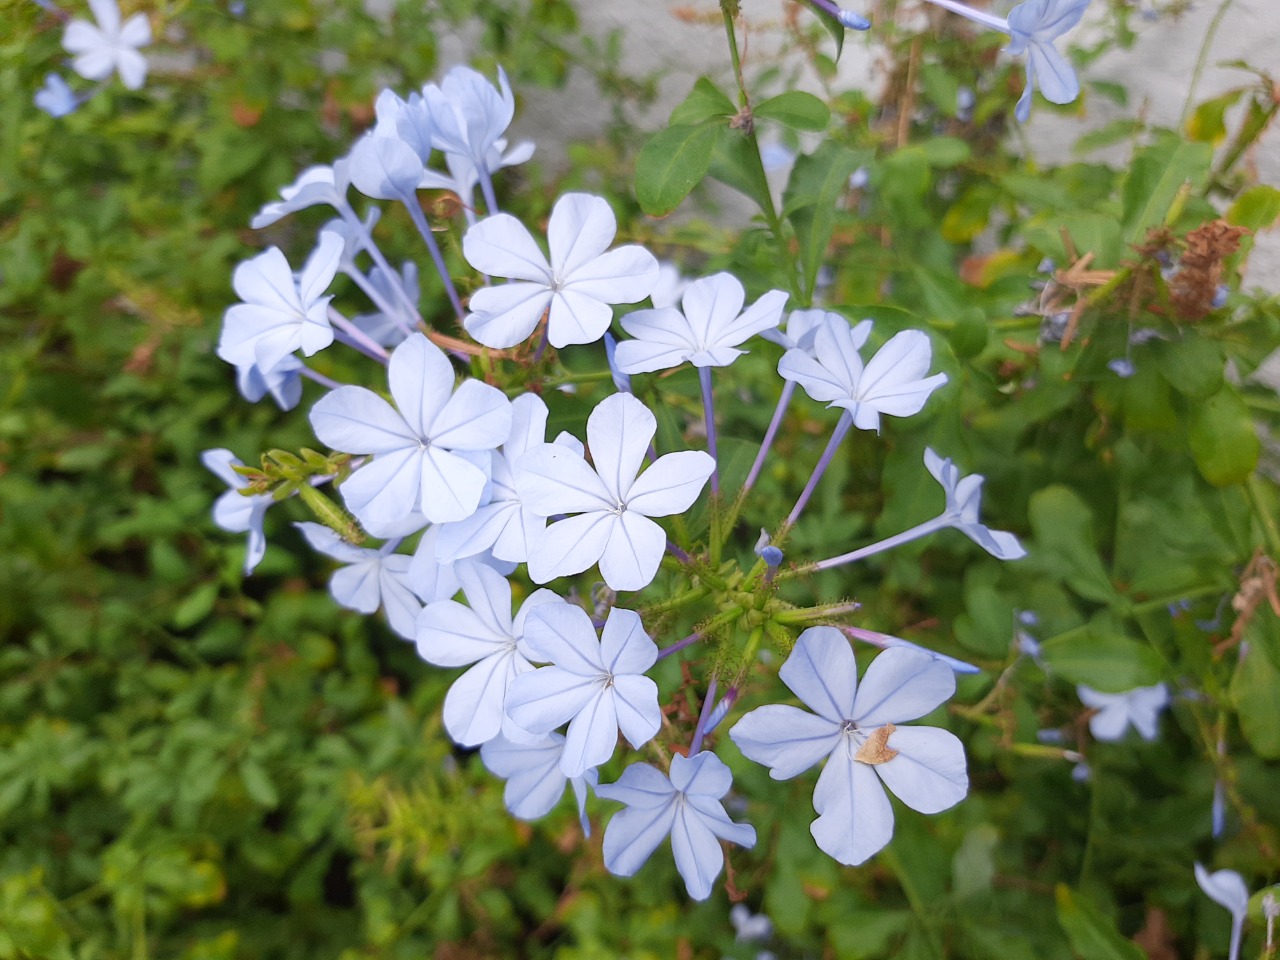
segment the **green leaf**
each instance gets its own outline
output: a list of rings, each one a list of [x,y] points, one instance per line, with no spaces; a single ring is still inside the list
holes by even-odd
[[[1104,603],[1113,603],[1118,596],[1103,565],[1094,542],[1092,513],[1078,495],[1065,486],[1055,485],[1040,490],[1032,496],[1029,505],[1029,517],[1034,537],[1033,557],[1049,571],[1061,577],[1072,590],[1084,598]]]
[[[755,202],[762,212],[772,210],[772,197],[758,150],[752,140],[747,137],[743,131],[724,126],[718,128],[710,169],[710,176],[739,191]]]
[[[246,757],[241,761],[239,769],[242,781],[248,794],[259,806],[269,809],[274,809],[279,803],[279,795],[268,774],[261,764],[250,758]]]
[[[1280,699],[1276,696],[1280,687],[1280,672],[1265,651],[1251,645],[1237,664],[1229,689],[1231,700],[1238,713],[1242,732],[1252,748],[1260,757],[1270,760],[1280,759]]]
[[[1075,156],[1083,156],[1095,150],[1133,139],[1145,129],[1145,125],[1141,120],[1122,118],[1110,122],[1080,137],[1073,146],[1072,151]]]
[[[1188,119],[1186,125],[1186,133],[1189,139],[1216,145],[1220,144],[1226,137],[1225,113],[1232,106],[1237,103],[1245,92],[1245,88],[1238,88],[1200,104]]]
[[[1220,390],[1224,381],[1225,357],[1220,344],[1201,336],[1190,334],[1179,340],[1160,341],[1153,345],[1157,368],[1173,388],[1192,399],[1202,399],[1212,396]]]
[[[673,110],[669,122],[670,126],[689,125],[697,125],[715,119],[732,117],[739,111],[733,101],[708,78],[704,76],[696,80],[692,89],[683,102]]]
[[[1226,212],[1226,219],[1229,223],[1257,231],[1271,228],[1280,218],[1280,189],[1265,184],[1255,186],[1243,192]]]
[[[1242,398],[1231,386],[1224,386],[1220,391],[1195,406],[1192,413],[1188,439],[1192,455],[1201,474],[1210,483],[1216,486],[1227,486],[1244,481],[1257,466],[1261,448],[1252,417]]]
[[[784,212],[794,227],[799,248],[803,290],[812,291],[834,228],[837,214],[836,203],[847,188],[850,175],[857,169],[863,158],[861,154],[832,141],[826,141],[812,154],[800,156],[795,163],[783,197]]]
[[[824,131],[830,122],[830,109],[816,96],[802,91],[792,90],[760,102],[753,109],[753,115],[757,118],[771,119],[797,130],[815,132]]]
[[[1173,145],[1166,143],[1148,148],[1138,153],[1132,162],[1122,188],[1124,205],[1123,222],[1125,239],[1131,243],[1140,242],[1145,237],[1147,230],[1164,222],[1180,190],[1189,183],[1193,189],[1202,186],[1208,175],[1213,156],[1213,148],[1208,143],[1180,142]]]
[[[922,141],[918,145],[930,167],[945,169],[955,167],[967,161],[972,155],[972,150],[965,141],[954,137],[935,137]]]
[[[671,126],[652,137],[640,152],[636,162],[636,195],[642,209],[650,216],[663,217],[674,211],[693,188],[707,173],[721,127],[712,124]]]
[[[1103,692],[1119,693],[1141,686],[1150,686],[1160,681],[1161,663],[1159,656],[1148,646],[1125,636],[1116,629],[1109,615],[1103,614],[1085,627],[1050,639],[1041,644],[1041,657],[1046,666],[1067,681],[1088,686]]]
[[[1088,900],[1081,897],[1064,884],[1058,884],[1055,890],[1058,921],[1067,936],[1075,953],[1083,960],[1146,960],[1146,954],[1137,945],[1123,937],[1113,922]]]

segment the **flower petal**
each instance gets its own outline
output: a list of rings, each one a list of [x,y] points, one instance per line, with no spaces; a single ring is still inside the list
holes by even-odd
[[[658,262],[649,251],[638,245],[626,245],[609,251],[574,269],[571,275],[564,278],[561,287],[609,304],[638,302],[650,294],[658,278]]]
[[[422,483],[423,459],[417,448],[405,448],[380,455],[353,472],[341,485],[340,491],[348,508],[364,523],[394,523],[411,514],[419,502]]]
[[[554,293],[549,306],[547,337],[551,345],[559,349],[569,345],[594,343],[602,338],[613,320],[613,310],[610,305],[574,289],[564,288]]]
[[[600,637],[600,656],[602,665],[609,674],[642,674],[656,663],[658,648],[645,631],[639,615],[634,611],[614,606],[609,612]]]
[[[554,666],[539,668],[516,677],[508,688],[505,711],[518,726],[532,733],[549,733],[576,716],[601,692],[600,684],[593,678],[586,678]],[[616,741],[616,723],[612,734]]]
[[[471,296],[469,306],[472,311],[464,320],[464,327],[471,336],[484,345],[498,349],[505,349],[521,343],[529,337],[550,305],[553,295],[550,289],[540,284],[519,281],[480,289]]]
[[[603,688],[597,683],[592,686],[596,692],[573,717],[567,728],[565,745],[561,760],[561,771],[569,778],[581,776],[590,768],[608,761],[616,749],[618,734],[618,727],[615,696],[612,690]]]
[[[590,617],[582,608],[570,603],[547,603],[534,608],[524,622],[523,641],[533,657],[550,662],[573,674],[593,680],[601,679],[610,672],[601,659],[601,646]]]
[[[856,662],[848,640],[834,627],[821,626],[808,628],[801,634],[788,658],[779,671],[779,677],[802,701],[823,718],[838,724],[855,717],[854,708],[858,685]]]
[[[427,438],[438,415],[449,400],[453,392],[455,377],[453,367],[443,352],[420,333],[415,333],[402,342],[392,353],[388,366],[388,379],[390,391],[400,414],[416,436]]]
[[[506,441],[511,429],[511,405],[503,392],[494,387],[473,379],[468,379],[461,384],[439,413],[427,434],[432,443],[453,450],[493,450]]]
[[[625,501],[656,432],[657,426],[656,417],[642,402],[630,394],[615,393],[597,404],[588,418],[587,427],[587,442],[595,469],[616,504]]]
[[[706,900],[710,895],[715,881],[723,867],[724,854],[718,840],[701,816],[686,804],[678,806],[671,830],[671,844],[677,870],[684,879],[688,893],[694,900]]]
[[[775,704],[759,707],[743,716],[729,731],[729,736],[748,759],[770,767],[771,778],[778,780],[789,779],[808,769],[830,753],[839,742],[841,731],[839,723],[807,712],[792,706]]]
[[[583,456],[564,444],[539,444],[515,462],[514,477],[517,491],[524,506],[537,514],[547,517],[559,514],[592,511],[613,511],[618,504],[598,473],[588,464]]]
[[[506,694],[515,675],[533,670],[532,666],[513,651],[493,655],[478,662],[455,681],[446,695],[442,715],[447,732],[461,746],[477,746],[494,738],[501,731]]]
[[[715,468],[715,459],[701,451],[683,451],[663,455],[647,468],[632,484],[626,497],[627,509],[653,518],[686,512],[697,499]]]
[[[850,716],[861,726],[876,726],[913,720],[929,712],[955,693],[954,672],[943,663],[924,652],[901,647],[894,647],[880,653],[866,670],[854,703],[854,711]]]
[[[550,285],[552,278],[549,264],[530,233],[518,219],[510,215],[500,213],[486,218],[468,229],[463,239],[463,254],[472,267],[487,275],[534,282],[545,289]]]
[[[897,751],[897,756],[873,767],[885,784],[899,800],[920,813],[933,814],[952,807],[967,795],[968,781],[964,750],[960,740],[947,731],[929,727],[903,727],[894,729],[887,741],[888,748]]]
[[[368,389],[356,386],[343,386],[321,397],[312,408],[309,417],[316,438],[332,449],[347,453],[380,455],[398,451],[418,450],[418,438],[402,417],[384,400]]]
[[[892,837],[894,818],[890,802],[872,766],[854,760],[846,744],[842,743],[832,753],[818,780],[813,797],[814,808],[820,815],[811,825],[811,832],[819,848],[842,864],[855,866],[864,862],[884,847]]]
[[[631,806],[615,814],[606,827],[603,844],[603,855],[606,868],[616,876],[629,877],[635,874],[672,830],[675,814],[674,794],[669,794],[668,799],[660,806],[644,807]],[[606,787],[602,785],[597,791],[597,795],[604,796]],[[628,771],[647,764],[633,764]]]
[[[624,674],[614,677],[612,686],[616,724],[633,748],[638,749],[656,735],[661,726],[662,716],[658,698],[658,689],[656,683],[644,675]]]
[[[627,510],[613,521],[608,539],[599,558],[600,575],[613,591],[643,590],[654,578],[666,548],[666,534],[658,524],[635,511]]]
[[[532,551],[528,563],[529,576],[536,583],[546,583],[555,578],[580,573],[597,562],[609,544],[617,519],[612,513],[590,512],[553,523],[548,526]]]

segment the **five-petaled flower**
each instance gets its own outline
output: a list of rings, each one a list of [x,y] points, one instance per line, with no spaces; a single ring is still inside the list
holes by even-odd
[[[389,386],[396,408],[365,387],[343,386],[322,397],[311,410],[310,419],[317,438],[337,451],[374,455],[374,459],[353,472],[340,486],[348,507],[364,522],[392,523],[409,515],[416,507],[430,522],[458,521],[472,514],[480,503],[489,478],[489,452],[507,440],[511,425],[511,405],[501,391],[475,380],[466,380],[454,391],[454,369],[445,355],[421,333],[415,333],[393,351],[388,367]]]
[[[798,382],[814,400],[845,409],[851,414],[854,426],[866,430],[879,430],[880,414],[904,417],[918,413],[932,392],[948,381],[942,372],[926,378],[932,355],[929,337],[921,331],[909,330],[896,334],[864,365],[858,352],[870,333],[870,325],[865,321],[852,327],[835,323],[822,323],[815,332],[812,351],[791,348],[781,359],[778,369],[782,378]]]
[[[640,590],[653,580],[666,547],[666,533],[652,518],[684,512],[694,503],[714,468],[715,460],[699,450],[666,454],[639,473],[657,428],[656,417],[631,394],[618,393],[600,402],[588,418],[587,435],[593,466],[571,448],[558,444],[542,444],[529,452],[516,464],[516,485],[525,506],[546,517],[568,513],[579,515],[550,523],[529,554],[529,575],[537,583],[581,572],[598,561],[603,579],[614,590]]]
[[[1026,54],[1026,87],[1015,108],[1015,116],[1022,123],[1028,119],[1034,90],[1038,87],[1047,100],[1056,104],[1071,103],[1079,94],[1079,82],[1068,60],[1055,48],[1054,41],[1076,25],[1091,0],[1028,0],[1012,9],[1007,19],[1012,40],[1007,49],[1008,54]]]
[[[88,0],[97,25],[76,18],[68,24],[62,39],[63,47],[74,56],[72,67],[81,77],[97,81],[105,80],[114,72],[118,72],[126,89],[137,90],[144,84],[147,71],[147,62],[137,49],[151,43],[151,27],[145,14],[137,13],[122,23],[118,3],[114,0]]]
[[[778,676],[814,713],[785,705],[768,705],[749,712],[730,731],[730,737],[748,759],[770,766],[773,779],[789,779],[827,758],[812,799],[819,817],[810,827],[819,848],[843,864],[858,865],[883,848],[892,837],[894,817],[884,786],[909,807],[921,813],[937,813],[954,805],[966,796],[968,785],[963,746],[949,731],[928,727],[896,727],[934,709],[955,691],[954,675],[947,665],[921,652],[895,646],[876,656],[859,686],[856,662],[848,642],[836,627],[813,627],[802,633]]]
[[[740,281],[728,273],[718,273],[690,283],[683,293],[682,310],[671,307],[635,311],[623,317],[622,326],[634,339],[619,343],[614,354],[617,367],[624,374],[650,372],[677,366],[687,360],[697,367],[727,366],[745,351],[736,348],[750,337],[777,328],[788,294],[772,289],[744,311],[745,292]]]
[[[1165,684],[1161,683],[1152,686],[1138,687],[1122,693],[1104,693],[1083,685],[1077,686],[1077,693],[1082,703],[1096,711],[1089,719],[1090,732],[1098,741],[1120,741],[1131,724],[1145,740],[1154,741],[1158,735],[1158,714],[1169,704],[1169,693]]]
[[[691,898],[705,900],[724,864],[720,838],[750,849],[757,838],[753,826],[732,822],[720,801],[733,784],[729,768],[713,754],[704,752],[691,757],[672,755],[669,777],[648,764],[629,765],[617,782],[596,787],[598,797],[623,802],[627,807],[612,817],[604,832],[603,851],[606,868],[617,876],[631,876],[644,864],[663,839],[669,835],[675,861]]]
[[[655,736],[662,723],[656,683],[643,674],[657,661],[657,647],[645,632],[637,613],[617,607],[611,609],[599,639],[586,611],[567,603],[539,605],[525,621],[524,639],[533,658],[553,664],[515,677],[507,692],[506,711],[517,726],[534,734],[545,734],[568,722],[561,769],[566,777],[578,777],[612,757],[619,729],[635,749]]]
[[[548,317],[547,336],[552,347],[597,342],[613,320],[612,304],[637,302],[650,294],[658,275],[658,263],[651,253],[634,244],[607,250],[616,233],[616,218],[604,198],[571,192],[557,200],[548,223],[549,262],[523,224],[508,213],[489,216],[469,229],[463,239],[463,252],[471,266],[491,276],[509,278],[514,282],[481,288],[472,295],[465,328],[479,343],[496,348],[509,348],[527,339],[545,313]]]

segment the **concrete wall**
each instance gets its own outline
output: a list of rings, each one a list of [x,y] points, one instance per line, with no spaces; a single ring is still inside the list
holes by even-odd
[[[1132,18],[1140,34],[1132,50],[1111,52],[1090,67],[1084,78],[1121,82],[1131,91],[1130,105],[1122,109],[1101,97],[1093,98],[1083,119],[1065,118],[1035,107],[1025,140],[1038,162],[1071,159],[1070,147],[1080,134],[1114,119],[1142,111],[1155,123],[1174,126],[1187,98],[1194,65],[1219,1],[1196,0],[1191,10],[1175,18],[1168,15],[1152,20]],[[732,83],[717,0],[581,0],[583,28],[600,37],[617,28],[625,32],[621,70],[634,76],[662,70],[660,104],[636,121],[656,129],[688,90],[697,76],[709,73],[728,88]],[[1280,75],[1280,0],[1232,0],[1219,28],[1196,92],[1199,100],[1247,82],[1248,75],[1218,65],[1237,58]],[[596,98],[593,81],[579,70],[568,92],[540,93],[525,91],[526,101],[517,121],[517,134],[537,140],[542,157],[554,163],[559,143],[595,136],[609,117],[607,107]],[[787,49],[783,18],[802,9],[786,0],[743,0],[745,65],[748,76],[772,65],[781,69],[784,82],[817,91],[818,84],[801,59]],[[848,34],[840,67],[842,84],[868,86],[876,83],[874,31],[866,35]],[[1261,237],[1251,262],[1249,282],[1280,293],[1280,230]],[[1277,125],[1247,160],[1262,181],[1280,186],[1280,129]],[[1121,147],[1099,157],[1122,165],[1126,152]],[[875,0],[842,0],[847,8],[867,10]],[[1010,4],[994,0],[992,8],[1003,13]],[[1136,5],[1150,5],[1153,0],[1135,0]],[[1080,30],[1090,30],[1088,17]]]

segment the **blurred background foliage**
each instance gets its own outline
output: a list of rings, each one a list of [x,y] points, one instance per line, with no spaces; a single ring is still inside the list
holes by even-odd
[[[832,41],[808,13],[794,19],[794,38],[829,86],[822,100],[784,98],[755,122],[799,156],[780,194],[753,153],[755,133],[729,122],[740,95],[702,80],[658,137],[696,140],[694,171],[735,188],[759,213],[744,229],[720,226],[701,187],[677,219],[655,220],[685,196],[646,161],[646,132],[621,122],[655,85],[605,68],[619,41],[584,38],[568,0],[166,3],[147,8],[156,38],[147,86],[133,94],[115,84],[60,121],[36,111],[30,97],[61,60],[61,22],[32,3],[5,0],[0,72],[0,958],[262,958],[700,957],[1103,958],[1222,956],[1228,921],[1193,885],[1192,861],[1235,867],[1259,890],[1280,872],[1280,628],[1256,556],[1280,558],[1274,448],[1280,401],[1250,375],[1280,340],[1280,300],[1240,284],[1251,236],[1280,216],[1280,190],[1250,182],[1243,159],[1277,111],[1272,77],[1242,71],[1240,89],[1192,110],[1184,130],[1153,129],[1137,115],[1088,135],[1071,163],[1037,170],[1009,146],[1019,70],[949,18],[909,31],[882,19],[888,82],[878,96],[839,88]],[[940,495],[920,466],[926,444],[987,477],[985,518],[1030,546],[1029,559],[1002,567],[954,532],[788,587],[794,599],[858,597],[861,626],[897,633],[983,666],[935,718],[967,742],[973,792],[954,812],[926,819],[901,810],[894,843],[863,869],[839,868],[809,838],[811,778],[777,784],[720,736],[715,749],[735,770],[740,808],[763,838],[754,852],[733,851],[727,888],[693,905],[662,852],[631,882],[604,874],[598,815],[586,841],[567,807],[535,826],[512,821],[477,757],[451,748],[438,715],[451,675],[426,666],[379,621],[338,610],[324,591],[327,569],[287,527],[297,503],[271,511],[267,560],[245,581],[242,544],[212,528],[208,511],[220,485],[199,465],[200,450],[227,445],[243,458],[313,442],[303,417],[243,403],[213,350],[234,264],[273,242],[300,261],[321,216],[302,215],[255,235],[250,215],[309,163],[332,161],[370,121],[378,89],[406,90],[440,74],[441,43],[457,35],[484,71],[503,64],[518,94],[588,69],[618,119],[594,141],[567,146],[568,170],[538,161],[503,176],[504,205],[536,221],[561,189],[590,188],[610,197],[628,234],[696,273],[732,269],[755,295],[775,285],[877,320],[877,341],[906,326],[929,329],[950,383],[919,416],[848,444],[788,547],[789,559],[819,559],[933,516]],[[794,404],[776,456],[746,514],[741,552],[784,513],[816,460],[834,417],[805,400]],[[1161,680],[1177,693],[1157,742],[1091,743],[1074,683],[1115,691]],[[740,402],[722,410],[729,452],[761,437],[776,395],[775,348],[759,343],[736,367]],[[687,370],[668,378],[667,438],[697,422],[696,381]],[[775,933],[766,943],[735,942],[730,899],[769,914]],[[1126,4],[1113,3],[1092,56],[1133,36]],[[754,104],[784,93],[779,70],[747,77]],[[1209,811],[1216,781],[1227,795],[1227,832],[1214,842]],[[1129,156],[1121,168],[1090,162],[1091,150],[1122,144]],[[390,216],[383,249],[417,250]],[[357,366],[324,355],[318,368],[351,379]],[[1070,111],[1125,92],[1103,84]],[[690,686],[667,660],[663,690]],[[599,397],[560,398],[565,416]]]

